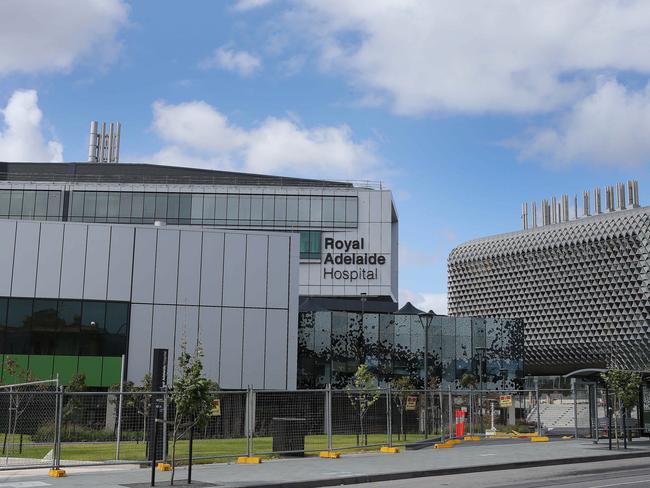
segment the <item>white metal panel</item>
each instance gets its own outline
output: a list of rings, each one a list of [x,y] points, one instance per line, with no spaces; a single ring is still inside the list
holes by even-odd
[[[257,388],[264,388],[264,371],[266,363],[265,359],[266,325],[266,309],[245,309],[244,320],[243,364],[242,365],[242,385]]]
[[[221,333],[221,347],[220,351],[221,363],[219,381],[221,388],[228,388],[233,389],[245,387],[242,383],[242,357],[243,335],[243,309],[239,308],[232,308],[224,307],[222,312]]]
[[[368,202],[369,206],[369,217],[368,221],[371,223],[378,223],[382,221],[382,199],[381,192],[375,191],[369,193],[369,198]]]
[[[59,286],[61,274],[61,270],[63,239],[64,224],[60,223],[42,223],[39,249],[36,291],[36,296],[47,298],[59,298]]]
[[[10,296],[11,292],[11,287],[14,257],[14,253],[16,232],[16,226],[17,222],[6,220],[0,220],[0,233],[3,237],[0,241],[0,294],[3,296]]]
[[[172,305],[154,305],[153,310],[153,326],[151,338],[151,351],[157,348],[168,349],[168,383],[173,382],[174,355],[175,349],[175,323],[176,307]],[[151,361],[149,366],[151,367]]]
[[[269,245],[267,301],[267,306],[273,308],[286,308],[288,305],[288,286],[289,278],[290,248],[290,240],[288,236],[279,236],[273,235],[269,237]]]
[[[289,295],[289,311],[287,345],[287,389],[295,389],[297,386],[297,360],[298,338],[298,278],[299,236],[291,236],[291,259],[290,272]]]
[[[203,235],[203,240],[201,260],[201,277],[200,300],[202,305],[212,305],[216,306],[221,305],[222,301],[223,268],[224,256],[224,234],[215,232],[205,232]]]
[[[219,383],[220,357],[221,325],[221,308],[217,307],[202,307],[199,307],[199,332],[198,337],[204,352],[204,370],[207,377]]]
[[[287,387],[287,361],[288,353],[287,348],[288,316],[286,310],[267,310],[265,361],[265,381],[264,388],[271,389],[283,389]]]
[[[158,234],[156,252],[156,267],[155,280],[154,303],[161,304],[176,304],[178,272],[179,246],[179,231],[170,229],[159,229]]]
[[[181,231],[180,239],[178,279],[177,303],[187,305],[198,305],[201,282],[201,261],[202,239],[202,233],[194,231]]]
[[[126,301],[130,300],[131,294],[131,285],[133,264],[134,242],[134,237],[135,229],[127,226],[112,226],[111,233],[111,237],[109,263],[109,271],[107,297],[108,300],[115,300]]]
[[[151,342],[153,305],[132,304],[130,310],[129,352],[127,376],[128,380],[140,385],[144,375],[150,372],[151,356],[152,351]]]
[[[88,225],[85,279],[84,280],[84,299],[95,300],[105,300],[107,291],[110,241],[110,226],[94,225]]]
[[[223,296],[223,306],[242,306],[244,303],[244,295],[246,262],[246,235],[227,233],[225,237],[224,281]]]
[[[14,268],[12,282],[11,296],[26,297],[33,297],[35,293],[37,265],[40,231],[40,224],[36,222],[18,222],[16,234],[16,242],[14,256]]]
[[[80,299],[83,295],[83,289],[85,265],[86,246],[87,226],[75,224],[66,224],[64,230],[63,255],[61,271],[60,294],[60,298],[69,298]]]
[[[137,228],[135,232],[135,245],[133,266],[132,291],[132,301],[138,303],[153,303],[154,277],[155,273],[156,241],[156,229]]]
[[[267,272],[268,237],[264,235],[254,235],[248,235],[246,242],[246,264],[245,307],[266,307]]]

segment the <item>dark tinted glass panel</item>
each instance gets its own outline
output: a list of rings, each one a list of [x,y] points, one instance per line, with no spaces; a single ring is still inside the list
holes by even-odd
[[[108,302],[106,306],[106,322],[104,332],[102,339],[102,354],[108,356],[118,356],[125,353],[126,349],[126,343],[128,335],[128,304],[124,303],[112,303]]]
[[[239,218],[240,224],[245,225],[250,224],[251,214],[251,195],[239,195]]]
[[[340,224],[345,223],[346,207],[346,202],[345,198],[338,197],[334,199],[334,221],[336,225]]]
[[[276,224],[283,225],[285,224],[286,219],[287,197],[284,195],[275,195],[275,208],[274,213]]]
[[[188,225],[191,223],[192,203],[192,194],[180,194],[179,211],[179,224],[184,225]]]
[[[130,192],[121,192],[120,197],[119,222],[126,223],[130,222],[131,217],[132,195]]]
[[[261,223],[263,212],[263,203],[262,196],[257,196],[253,195],[251,198],[251,225],[261,225]]]
[[[216,224],[225,224],[226,214],[227,202],[226,195],[215,195],[215,207],[214,218]]]
[[[167,214],[166,221],[172,224],[178,224],[179,206],[180,199],[179,194],[169,194],[167,197]]]
[[[62,217],[61,206],[61,191],[48,191],[48,199],[47,212],[48,220],[57,220]]]
[[[166,220],[167,204],[167,194],[155,194],[155,219],[160,220]]]
[[[140,223],[142,222],[144,207],[144,193],[134,193],[132,197],[132,206],[131,215],[134,220],[134,223]]]
[[[89,222],[93,222],[95,217],[96,205],[96,192],[92,192],[88,191],[90,192],[85,192],[84,200],[84,204],[83,211],[84,221]]]
[[[9,216],[10,208],[10,190],[0,190],[0,216],[6,217]]]
[[[143,218],[150,222],[154,219],[155,214],[156,200],[155,195],[150,193],[146,193],[148,194],[144,194],[144,201]]]
[[[22,218],[27,219],[31,219],[34,217],[34,213],[36,196],[36,192],[33,190],[25,190],[23,193],[23,199]]]
[[[31,328],[32,354],[55,354],[58,330],[57,300],[36,299],[34,302],[33,314],[31,320]]]
[[[263,215],[264,225],[273,225],[274,215],[274,195],[263,195]]]
[[[6,338],[6,353],[15,354],[27,354],[31,353],[31,337],[30,326],[32,310],[32,299],[9,299],[8,308]]]
[[[48,195],[48,191],[37,191],[36,194],[34,214],[35,218],[40,219],[44,219],[47,215]]]
[[[204,195],[203,204],[203,217],[204,221],[208,223],[214,223],[215,215],[215,195]]]
[[[202,224],[203,208],[203,195],[199,194],[191,194],[191,224]]]
[[[299,212],[298,219],[301,225],[308,225],[310,217],[310,197],[308,196],[302,197],[302,195],[299,199]]]
[[[92,329],[103,329],[105,317],[105,308],[106,306],[104,302],[90,302],[83,302],[82,313],[82,317],[81,326],[82,330],[87,328]]]
[[[295,225],[298,220],[298,197],[292,196],[287,196],[287,225]]]
[[[59,303],[58,312],[60,320],[61,329],[74,328],[78,331],[81,321],[81,302],[72,300],[60,300]]]
[[[95,214],[98,222],[104,221],[108,216],[108,206],[109,196],[108,192],[97,192],[96,197],[96,205]]]
[[[108,222],[114,223],[118,222],[119,217],[120,195],[118,192],[110,192],[108,199]]]
[[[228,195],[227,200],[227,218],[229,224],[235,224],[238,217],[238,213],[239,209],[238,210],[239,199],[238,195]]]
[[[60,300],[58,308],[59,322],[60,327],[56,347],[56,354],[61,355],[78,355],[78,349],[82,306],[80,301],[68,300]]]
[[[322,202],[322,219],[324,223],[332,224],[334,218],[334,197],[323,197]]]
[[[10,207],[10,216],[18,218],[21,216],[22,210],[22,190],[11,190]]]

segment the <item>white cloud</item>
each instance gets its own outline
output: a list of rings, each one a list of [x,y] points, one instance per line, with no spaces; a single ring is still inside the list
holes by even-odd
[[[38,99],[37,92],[33,90],[15,91],[9,100],[6,106],[1,112],[4,119],[4,126],[0,132],[0,160],[10,162],[23,162],[27,161],[44,162],[59,162],[63,160],[63,147],[59,142],[52,140],[45,142],[41,130],[42,113],[38,106]]]
[[[211,56],[205,59],[200,62],[200,67],[204,69],[217,68],[237,73],[241,76],[246,77],[251,75],[260,69],[262,65],[261,59],[245,51],[237,51],[224,47],[220,47],[215,50]]]
[[[152,128],[167,145],[152,158],[157,161],[169,163],[183,163],[189,160],[204,167],[237,169],[249,172],[281,174],[311,177],[349,178],[367,177],[369,171],[377,168],[379,164],[371,143],[354,141],[350,127],[343,125],[339,126],[303,127],[293,116],[285,118],[268,117],[251,129],[246,129],[230,122],[227,117],[205,102],[195,101],[173,105],[158,100],[153,106],[154,118]]]
[[[237,0],[235,3],[234,8],[242,11],[249,10],[265,6],[269,4],[275,0]]]
[[[522,143],[522,158],[540,158],[558,163],[579,162],[587,162],[591,164],[636,166],[650,161],[650,84],[638,91],[632,91],[613,80],[608,80],[599,85],[595,92],[574,105],[568,113],[562,117],[558,127],[535,130],[529,138]]]
[[[407,302],[411,302],[416,307],[425,311],[433,310],[438,315],[447,315],[447,293],[418,292],[407,289],[400,289],[399,295],[400,299],[400,306],[402,306]]]
[[[91,55],[95,64],[103,64],[115,54],[119,48],[119,43],[116,39],[117,31],[127,22],[128,8],[122,0],[49,0],[45,1],[23,0],[3,0],[0,4],[0,76],[15,72],[36,72],[46,70],[67,70],[82,57]]]
[[[646,48],[650,43],[650,2],[643,0],[612,1],[602,0],[553,0],[538,2],[515,0],[497,0],[489,2],[458,2],[453,0],[294,0],[295,7],[287,9],[285,16],[287,28],[293,26],[317,48],[323,68],[347,77],[362,93],[363,99],[380,100],[385,98],[396,113],[412,115],[434,112],[480,113],[487,112],[523,113],[551,111],[572,104],[587,93],[596,73],[623,70],[650,73],[650,59]]]

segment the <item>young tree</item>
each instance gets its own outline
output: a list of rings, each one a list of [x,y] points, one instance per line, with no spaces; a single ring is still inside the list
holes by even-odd
[[[463,389],[473,389],[476,385],[478,383],[478,379],[474,374],[470,373],[466,373],[460,378],[459,382],[459,386]]]
[[[397,439],[399,440],[403,437],[406,441],[406,435],[404,431],[404,414],[409,396],[414,394],[415,386],[411,378],[403,376],[392,381],[391,384],[394,394],[393,398],[398,408],[400,415],[400,434]]]
[[[181,344],[181,352],[178,358],[178,364],[175,373],[170,396],[175,408],[172,424],[172,466],[171,483],[173,485],[176,461],[176,449],[177,441],[196,426],[201,426],[208,420],[210,413],[215,392],[219,388],[216,383],[204,377],[202,361],[203,354],[201,346],[198,345],[194,356],[187,352],[185,340]]]
[[[2,453],[5,454],[7,447],[7,437],[13,439],[17,431],[20,417],[25,413],[34,399],[34,395],[20,390],[13,394],[9,394],[9,408],[11,421],[7,424],[7,431],[4,437]],[[5,363],[5,377],[17,379],[19,383],[29,383],[37,380],[33,375],[30,369],[24,368],[20,365],[11,357],[7,357]],[[20,443],[22,451],[22,433]]]
[[[607,373],[603,373],[601,377],[614,394],[617,399],[618,404],[623,420],[623,433],[626,447],[627,445],[627,430],[625,422],[626,418],[630,409],[637,405],[639,398],[639,390],[641,383],[641,379],[639,374],[634,372],[618,369],[610,369]]]
[[[361,364],[356,371],[346,389],[347,394],[352,406],[358,412],[360,433],[367,446],[367,437],[364,430],[364,418],[368,411],[380,397],[380,392],[376,376],[369,370],[367,364]]]
[[[124,411],[131,411],[142,417],[142,442],[146,442],[147,425],[147,421],[149,413],[151,396],[150,394],[152,387],[151,375],[148,372],[143,378],[140,387],[131,381],[125,381],[123,387],[124,397],[122,406]],[[120,383],[111,386],[110,390],[114,392],[120,391]],[[141,442],[136,437],[136,443]],[[136,424],[141,425],[138,421]]]
[[[79,421],[83,411],[84,403],[84,397],[80,395],[74,395],[68,395],[62,412],[64,422],[74,425],[78,423],[84,423]],[[66,388],[66,393],[75,393],[87,391],[86,382],[86,376],[82,373],[76,373],[71,378]]]

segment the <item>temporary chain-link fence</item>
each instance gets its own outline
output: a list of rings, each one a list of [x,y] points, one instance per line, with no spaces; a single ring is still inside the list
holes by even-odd
[[[534,390],[494,391],[438,389],[434,390],[361,389],[276,391],[254,390],[215,392],[210,415],[206,422],[192,426],[186,422],[179,426],[171,394],[163,392],[66,392],[53,381],[0,388],[0,434],[2,438],[0,469],[46,466],[59,467],[82,464],[149,463],[153,426],[157,424],[156,460],[185,464],[190,456],[197,461],[231,460],[240,456],[304,456],[326,451],[376,449],[380,446],[414,446],[467,436],[520,436],[527,433],[588,438],[597,442],[610,436],[622,444],[626,428],[629,440],[642,434],[638,408],[632,409],[624,416],[613,395],[597,385],[586,384],[570,390]],[[154,424],[153,411],[158,419]]]

